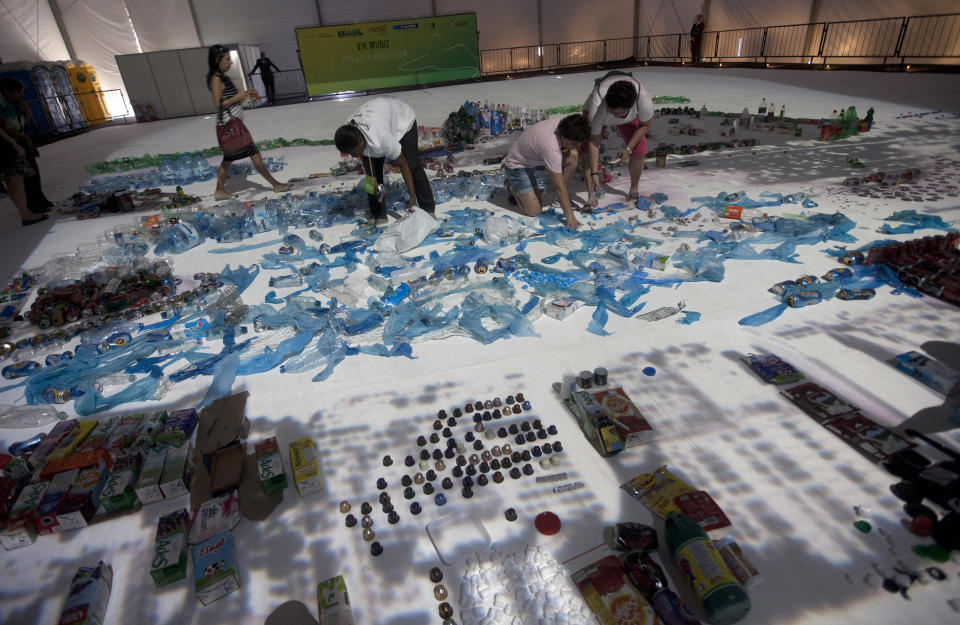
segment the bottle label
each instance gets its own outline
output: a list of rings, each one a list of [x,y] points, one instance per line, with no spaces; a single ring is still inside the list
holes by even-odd
[[[729,571],[725,565],[721,556],[709,540],[695,539],[686,543],[676,550],[675,558],[679,568],[688,578],[701,602],[719,589],[732,585],[737,585],[736,579]]]
[[[733,205],[727,205],[720,213],[720,217],[734,219],[740,219],[742,215],[743,209],[742,207]]]
[[[199,233],[193,225],[187,222],[180,222],[176,227],[186,236],[187,240],[191,246],[199,240]]]

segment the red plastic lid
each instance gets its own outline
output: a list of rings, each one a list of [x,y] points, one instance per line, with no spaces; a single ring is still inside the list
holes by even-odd
[[[917,536],[929,536],[932,532],[934,521],[925,515],[919,515],[913,519],[908,529]]]
[[[549,536],[557,534],[561,528],[561,522],[558,516],[550,511],[539,513],[535,519],[535,527],[541,534]]]

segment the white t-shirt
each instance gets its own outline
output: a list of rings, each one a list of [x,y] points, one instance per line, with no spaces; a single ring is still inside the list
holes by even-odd
[[[414,126],[416,116],[413,108],[405,101],[399,98],[386,96],[375,98],[365,103],[353,113],[350,119],[362,131],[367,143],[362,155],[375,158],[388,158],[394,161],[401,155],[400,139]]]
[[[603,126],[617,126],[631,122],[639,118],[641,123],[645,123],[653,118],[654,110],[652,101],[642,85],[630,76],[614,75],[600,82],[591,92],[584,105],[588,120],[590,122],[592,135],[601,135]],[[628,81],[637,89],[638,97],[636,103],[629,111],[625,118],[618,118],[609,112],[604,99],[611,85],[621,81]]]
[[[549,172],[561,173],[563,159],[559,137],[557,133],[558,126],[564,117],[558,116],[553,118],[541,121],[526,129],[511,146],[503,162],[505,167],[512,169],[525,168],[533,168],[544,165]]]

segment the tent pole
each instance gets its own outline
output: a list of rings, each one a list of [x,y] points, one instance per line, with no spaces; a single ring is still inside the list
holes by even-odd
[[[57,4],[56,0],[48,0],[48,4],[59,30],[60,34],[71,60],[78,60],[65,26],[63,20],[61,12]]]
[[[188,5],[194,25],[199,45],[202,47],[205,46],[200,27],[199,22],[195,10],[193,0],[188,0]]]

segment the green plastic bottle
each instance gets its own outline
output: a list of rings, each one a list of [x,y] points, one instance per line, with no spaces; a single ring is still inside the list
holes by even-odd
[[[691,518],[675,512],[669,512],[665,526],[665,541],[679,568],[692,586],[704,613],[705,620],[713,625],[730,625],[743,619],[749,612],[751,605],[749,597],[731,573],[704,530]]]

